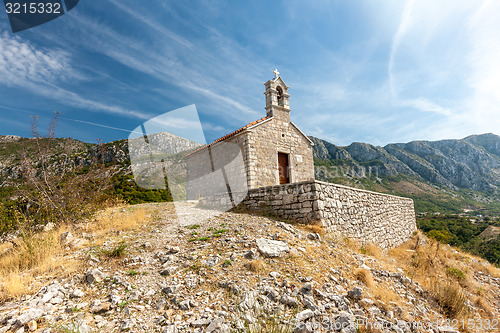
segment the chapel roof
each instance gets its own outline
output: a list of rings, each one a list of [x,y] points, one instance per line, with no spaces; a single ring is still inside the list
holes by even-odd
[[[216,143],[223,141],[230,138],[243,131],[253,126],[261,123],[266,120],[271,118],[271,116],[267,116],[252,122],[228,134],[222,137],[217,139],[211,143],[207,145],[205,145],[186,155],[186,157],[198,152],[208,147],[210,147]]]

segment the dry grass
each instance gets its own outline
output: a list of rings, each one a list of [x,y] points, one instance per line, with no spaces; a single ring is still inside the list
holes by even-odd
[[[500,278],[500,269],[490,264],[486,265],[485,269],[487,273],[496,278]]]
[[[30,269],[34,267],[42,266],[54,255],[60,252],[61,249],[59,244],[57,232],[46,232],[33,235],[26,235],[17,242],[17,246],[4,256],[0,258],[0,272],[7,272]]]
[[[123,207],[119,208],[109,208],[102,211],[98,214],[93,222],[88,225],[90,230],[101,235],[114,231],[123,231],[135,229],[151,218],[146,213],[145,207],[137,207],[125,208]]]
[[[461,287],[457,283],[449,282],[446,283],[436,282],[432,289],[432,293],[444,314],[449,318],[466,318],[469,314],[469,309],[467,303],[467,298],[463,292]]]
[[[375,289],[375,283],[372,274],[366,269],[362,268],[358,268],[354,271],[354,275],[357,280],[360,281],[366,286],[371,289]]]
[[[245,265],[247,268],[249,270],[256,273],[260,273],[264,270],[265,266],[265,262],[263,260],[257,259],[258,260],[253,260]]]
[[[457,249],[428,240],[426,244],[421,243],[417,247],[418,237],[424,237],[420,235],[401,246],[389,251],[389,255],[396,261],[398,266],[402,267],[412,279],[421,284],[425,289],[429,290],[444,314],[449,318],[464,319],[471,315],[468,302],[473,302],[489,316],[493,314],[487,300],[481,297],[484,293],[474,278],[474,274],[480,271],[493,275],[497,273],[497,269],[493,266],[475,262],[483,260],[462,252]],[[475,294],[479,296],[475,299],[468,299],[467,294]]]
[[[67,230],[64,226],[49,232],[32,233],[22,232],[24,236],[16,240],[14,247],[0,256],[0,301],[4,301],[14,299],[19,296],[30,292],[29,286],[34,282],[34,277],[49,273],[54,277],[60,277],[67,276],[81,269],[80,262],[64,258],[64,249],[59,242],[59,235]],[[102,240],[104,236],[109,236],[110,231],[123,231],[136,228],[149,218],[146,214],[146,210],[142,207],[128,209],[125,212],[121,211],[127,208],[121,208],[107,209],[97,214],[95,221],[87,226],[89,230],[98,234],[97,241]],[[1,249],[8,247],[4,244]]]
[[[7,253],[0,257],[0,301],[4,301],[12,299],[29,292],[29,285],[33,282],[34,277],[49,273],[54,276],[67,275],[72,273],[79,269],[79,265],[76,261],[62,260],[62,256],[63,250],[59,243],[59,234],[65,230],[62,228],[57,230],[35,234],[24,234],[24,237],[18,240],[15,247]]]
[[[348,239],[344,240],[344,244],[347,249],[376,258],[376,265],[383,269],[391,271],[402,268],[408,276],[430,292],[443,314],[450,318],[464,319],[469,317],[471,313],[469,306],[469,301],[475,304],[485,316],[494,316],[495,312],[490,305],[489,295],[486,290],[487,286],[480,286],[473,276],[479,271],[496,277],[500,270],[491,265],[485,264],[483,259],[475,258],[477,263],[469,259],[470,255],[464,253],[459,250],[428,240],[424,235],[416,235],[406,243],[396,248],[390,249],[386,255],[377,247],[371,244],[361,248],[357,242]],[[354,278],[364,283],[370,291],[378,306],[383,309],[392,302],[401,304],[401,299],[389,286],[375,285],[373,278],[368,270],[358,268],[353,271]],[[469,294],[474,294],[474,298],[468,299]]]
[[[0,244],[0,257],[2,256],[13,249],[13,244],[9,242],[5,242]]]
[[[489,304],[483,297],[479,296],[478,296],[475,301],[474,304],[481,310],[485,313],[487,317],[492,318],[493,318],[494,314],[493,309]]]
[[[385,257],[385,256],[381,249],[377,246],[373,244],[370,244],[364,247],[365,250],[367,255],[371,256],[377,259],[381,259]]]
[[[320,234],[321,236],[325,235],[325,231],[324,227],[320,224],[308,224],[306,227],[309,231]]]
[[[343,246],[351,250],[358,252],[361,247],[359,243],[356,241],[352,239],[348,238],[344,238],[343,241]]]
[[[11,272],[6,275],[2,271],[2,276],[0,279],[0,301],[5,301],[16,298],[29,292],[29,284],[33,281],[33,277],[29,275],[22,275],[18,273]]]
[[[363,284],[371,290],[370,292],[376,301],[377,306],[385,311],[389,310],[388,306],[390,302],[400,303],[401,299],[396,293],[387,286],[379,285],[376,284],[370,271],[366,269],[362,268],[358,268],[354,270],[354,277],[359,281],[363,282]]]
[[[387,287],[382,286],[378,286],[372,293],[374,298],[382,303],[383,304],[376,304],[380,307],[387,311],[386,306],[391,302],[395,302],[399,304],[401,304],[401,299],[394,291]]]

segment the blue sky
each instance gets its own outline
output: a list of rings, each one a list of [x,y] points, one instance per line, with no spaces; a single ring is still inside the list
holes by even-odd
[[[420,139],[431,140],[462,137],[489,132],[500,134],[500,7],[499,1],[394,0],[318,1],[174,1],[81,0],[77,7],[62,17],[33,29],[12,34],[5,11],[0,12],[0,134],[30,135],[32,113],[39,116],[41,130],[46,127],[55,110],[63,113],[56,135],[90,142],[109,141],[128,137],[128,133],[150,119],[169,111],[195,104],[208,142],[265,115],[264,82],[272,78],[274,68],[278,68],[283,79],[290,87],[292,119],[304,132],[340,145],[358,141],[381,145]]]

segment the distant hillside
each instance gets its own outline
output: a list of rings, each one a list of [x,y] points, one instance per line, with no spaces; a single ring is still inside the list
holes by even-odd
[[[489,209],[500,213],[500,136],[491,134],[474,135],[458,140],[424,141],[390,144],[383,147],[357,142],[345,147],[337,146],[324,140],[313,137],[310,139],[315,143],[314,152],[317,178],[329,181],[343,183],[378,191],[409,196],[415,199],[418,211],[458,212],[467,207]]]
[[[138,187],[135,182],[130,163],[128,141],[121,140],[103,144],[91,144],[68,138],[23,138],[15,136],[0,136],[0,233],[16,228],[14,212],[22,212],[37,224],[44,224],[52,220],[57,221],[63,219],[63,213],[75,218],[85,211],[85,207],[99,205],[107,201],[121,201],[133,204],[148,202],[156,202],[173,201],[169,190],[149,190]],[[197,148],[199,144],[168,133],[159,133],[148,136],[149,145],[134,144],[136,156],[144,156],[144,162],[150,161],[151,156],[161,154],[161,159],[174,165],[185,153]],[[75,203],[71,208],[66,205],[71,201]],[[155,152],[154,145],[163,149]],[[69,199],[68,192],[74,197]],[[140,142],[141,138],[134,142]]]

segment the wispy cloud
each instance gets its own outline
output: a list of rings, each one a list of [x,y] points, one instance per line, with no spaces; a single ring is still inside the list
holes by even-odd
[[[193,44],[186,39],[175,33],[158,22],[154,21],[151,17],[146,14],[139,13],[142,7],[134,6],[128,6],[119,1],[114,0],[110,0],[111,3],[137,20],[145,24],[167,37],[186,47],[193,48]]]
[[[481,2],[457,1],[453,3],[453,11],[449,11],[449,3],[423,0],[417,2],[409,0],[402,14],[399,26],[393,37],[388,66],[388,78],[395,105],[412,108],[424,112],[430,112],[442,116],[439,126],[451,128],[459,135],[489,131],[497,131],[500,126],[500,93],[498,89],[500,85],[500,41],[497,36],[500,29],[500,3],[488,0]]]
[[[425,98],[421,97],[420,98],[399,100],[398,105],[402,107],[409,107],[425,112],[433,112],[445,116],[452,116],[453,112],[449,109],[441,106]]]
[[[6,31],[0,34],[0,83],[10,86],[15,85],[21,86],[27,81],[42,83],[53,82],[70,79],[75,76],[71,68],[69,56],[67,52],[60,50],[37,49],[29,42],[25,42],[15,36],[11,37]]]
[[[471,120],[478,127],[486,128],[497,131],[500,127],[500,41],[497,34],[500,30],[500,4],[496,1],[484,1],[468,22],[467,26],[469,30],[468,34],[472,47],[467,57],[467,61],[470,68],[467,83],[470,86],[472,93],[465,106],[471,110]]]
[[[397,96],[397,91],[396,91],[393,73],[394,69],[395,56],[397,51],[404,36],[410,25],[411,18],[411,14],[413,7],[414,0],[408,0],[403,13],[401,17],[400,23],[396,32],[393,37],[392,42],[388,66],[388,74],[391,91],[394,96]]]
[[[87,47],[91,48],[134,70],[147,74],[168,84],[173,84],[187,91],[191,94],[202,94],[223,107],[219,112],[224,112],[233,117],[235,109],[250,116],[256,116],[257,112],[240,100],[230,97],[227,93],[227,82],[221,81],[215,77],[221,73],[214,74],[215,67],[228,67],[243,56],[231,54],[233,58],[229,61],[215,57],[220,54],[216,49],[208,51],[202,46],[197,46],[193,51],[191,43],[181,43],[181,49],[177,48],[175,52],[164,45],[161,51],[155,46],[122,34],[109,27],[96,23],[91,19],[82,15],[74,15],[81,29],[90,32],[91,37],[87,42]],[[194,70],[194,66],[188,67],[179,58],[179,54],[184,54],[191,62],[199,63],[200,71]],[[156,23],[141,15],[134,13],[135,16],[140,16],[140,20],[149,21],[148,25],[156,26]],[[165,33],[164,29],[158,29],[161,34]],[[222,46],[230,42],[220,43]],[[233,70],[234,74],[241,70]],[[231,89],[242,89],[237,87]],[[106,38],[99,37],[104,35]]]
[[[15,36],[10,36],[5,32],[0,35],[0,83],[10,86],[16,86],[34,93],[60,102],[64,104],[93,111],[103,111],[108,113],[137,118],[144,119],[151,117],[151,115],[140,111],[130,110],[120,106],[109,104],[84,97],[79,94],[61,87],[62,83],[80,76],[72,67],[70,56],[68,53],[57,49],[41,49],[37,48],[29,42],[23,41]]]

